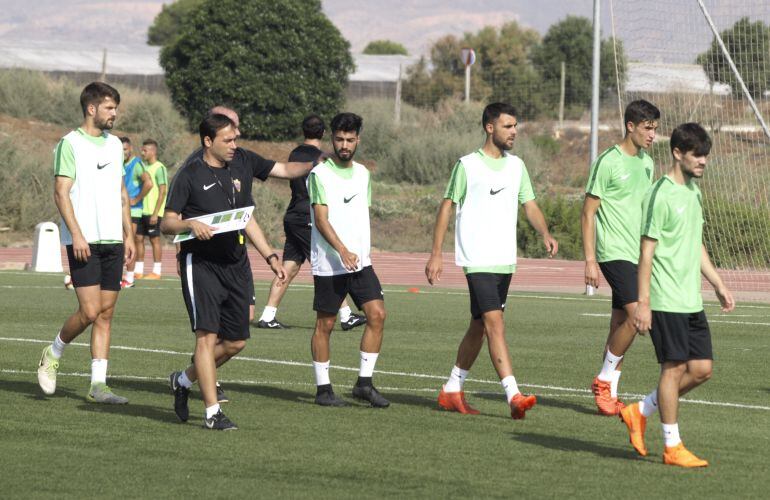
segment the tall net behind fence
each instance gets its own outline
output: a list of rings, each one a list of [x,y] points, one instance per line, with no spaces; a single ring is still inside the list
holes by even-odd
[[[699,183],[704,195],[705,226],[704,241],[716,265],[721,268],[733,289],[744,292],[747,297],[766,298],[770,288],[770,136],[766,126],[770,113],[770,3],[765,0],[689,0],[678,2],[657,0],[646,2],[614,1],[612,7],[614,28],[619,39],[623,41],[629,61],[628,78],[620,94],[621,106],[637,98],[647,98],[661,109],[662,116],[658,140],[652,152],[660,176],[670,164],[668,137],[678,124],[691,121],[702,123],[712,136],[713,145],[704,177]],[[725,46],[720,45],[710,24],[710,17]]]

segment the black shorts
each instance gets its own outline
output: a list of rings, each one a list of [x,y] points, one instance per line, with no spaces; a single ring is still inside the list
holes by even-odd
[[[247,259],[244,258],[234,263],[215,262],[198,257],[193,253],[181,253],[179,257],[183,296],[190,320],[192,331],[200,330],[215,333],[221,338],[227,340],[244,340],[249,338],[249,306],[254,293],[252,274]]]
[[[624,260],[616,260],[606,262],[599,263],[599,266],[605,279],[609,285],[612,291],[612,309],[618,309],[623,310],[625,305],[638,302],[638,265]]]
[[[163,218],[159,216],[155,225],[150,224],[150,220],[151,216],[147,215],[143,215],[140,220],[137,224],[136,234],[139,235],[151,237],[159,237],[161,233],[160,230],[160,224],[162,219]]]
[[[670,361],[684,361],[706,359],[713,359],[711,337],[708,323],[704,311],[693,313],[680,313],[652,311],[652,323],[650,334],[659,363]]]
[[[470,307],[472,318],[477,320],[481,318],[483,313],[495,310],[505,310],[505,306],[509,287],[513,274],[484,273],[470,273],[466,275],[470,294]]]
[[[101,290],[117,291],[121,289],[120,285],[124,259],[124,246],[121,242],[111,244],[89,244],[91,254],[86,263],[75,259],[72,245],[66,246],[71,278],[74,287],[82,287],[100,285]]]
[[[300,265],[310,258],[311,225],[303,225],[284,222],[285,242],[283,252],[283,261],[287,260],[296,262]]]
[[[132,216],[131,218],[131,222],[137,226],[137,228],[138,230],[138,226],[141,224],[142,218],[141,216]]]
[[[350,295],[359,311],[366,302],[374,300],[384,300],[384,295],[379,280],[370,265],[357,272],[331,276],[314,276],[314,300],[313,307],[315,311],[333,314],[337,313],[346,295]]]

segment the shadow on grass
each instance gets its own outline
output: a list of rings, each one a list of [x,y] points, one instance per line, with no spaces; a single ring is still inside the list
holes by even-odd
[[[24,396],[31,400],[37,400],[41,401],[52,400],[63,397],[80,400],[84,400],[88,389],[87,385],[84,387],[82,392],[78,392],[60,387],[56,390],[55,394],[50,396],[43,394],[38,384],[34,382],[23,380],[18,381],[0,380],[0,391],[9,392],[14,392]]]
[[[150,381],[130,379],[112,379],[107,381],[112,389],[113,388],[119,393],[121,389],[145,392],[153,394],[167,395],[170,399],[172,397],[172,393],[170,389],[168,381],[162,381],[154,380]]]
[[[77,407],[80,410],[95,413],[114,414],[145,418],[167,423],[179,423],[179,420],[174,413],[172,408],[163,408],[155,406],[140,404],[133,404],[129,401],[127,405],[119,405],[92,403],[85,403]]]
[[[590,406],[567,400],[559,399],[548,397],[543,397],[537,396],[537,404],[550,407],[571,410],[580,413],[595,416],[599,415],[592,402]]]
[[[527,444],[531,444],[559,451],[580,452],[589,452],[603,458],[613,458],[638,461],[646,460],[639,456],[632,449],[608,447],[594,442],[568,437],[559,436],[548,434],[514,432],[510,433],[513,440]]]

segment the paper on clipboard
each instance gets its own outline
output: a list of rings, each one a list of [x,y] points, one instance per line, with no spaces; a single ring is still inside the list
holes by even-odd
[[[252,215],[255,206],[249,206],[205,215],[188,219],[191,220],[196,220],[215,228],[212,234],[217,234],[244,229]],[[196,238],[191,232],[185,232],[177,235],[174,239],[174,243],[184,242]]]

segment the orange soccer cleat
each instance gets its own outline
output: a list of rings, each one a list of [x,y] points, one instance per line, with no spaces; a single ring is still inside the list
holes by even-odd
[[[445,410],[458,412],[462,414],[467,414],[476,415],[480,413],[479,411],[472,407],[466,402],[463,391],[455,392],[445,392],[443,387],[443,385],[438,397],[438,405]]]
[[[524,419],[526,411],[530,409],[535,405],[537,401],[534,395],[525,395],[518,393],[512,397],[509,403],[511,410],[511,417],[514,419]]]
[[[161,275],[156,273],[151,273],[143,276],[143,279],[150,280],[159,280],[161,279]]]
[[[611,396],[611,387],[610,382],[601,381],[597,376],[593,381],[591,388],[595,398],[596,405],[600,414],[607,416],[617,416],[626,405],[617,399]]]
[[[663,456],[663,460],[664,464],[678,466],[687,468],[704,467],[708,466],[708,462],[697,457],[684,447],[684,444],[681,442],[673,447],[666,447]]]
[[[646,446],[644,441],[644,437],[646,428],[646,419],[639,410],[639,403],[635,403],[627,406],[620,411],[620,418],[626,425],[628,429],[630,442],[636,451],[642,456],[647,456],[647,451]]]

